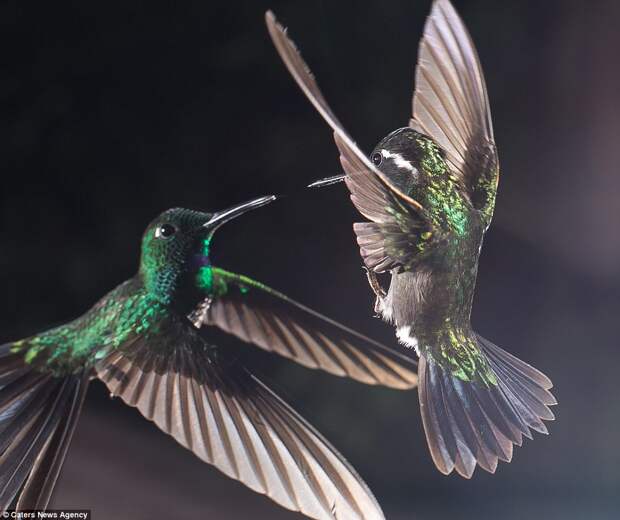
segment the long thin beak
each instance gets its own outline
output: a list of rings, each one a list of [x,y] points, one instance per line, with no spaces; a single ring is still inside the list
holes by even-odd
[[[327,186],[338,183],[344,181],[345,175],[340,174],[335,176],[325,178],[315,181],[307,186],[307,188],[319,188]]]
[[[234,206],[226,210],[214,213],[210,220],[203,224],[203,227],[209,228],[212,233],[225,223],[241,215],[246,212],[266,205],[276,200],[276,195],[269,195],[263,197],[257,198]]]

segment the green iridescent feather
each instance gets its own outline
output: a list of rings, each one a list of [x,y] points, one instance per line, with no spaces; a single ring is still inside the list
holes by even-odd
[[[471,206],[465,197],[463,196],[459,179],[451,173],[439,148],[432,140],[423,136],[418,136],[416,142],[421,155],[420,166],[426,175],[423,189],[417,188],[415,192],[430,216],[435,225],[442,229],[445,229],[462,238],[467,233],[471,210]]]
[[[109,293],[103,298],[89,311],[80,318],[27,339],[13,343],[12,348],[13,352],[23,352],[26,362],[61,375],[79,371],[93,364],[112,350],[125,344],[138,335],[146,338],[159,332],[159,325],[168,312],[165,304],[146,291],[137,280],[130,280]]]
[[[432,359],[458,379],[467,382],[477,382],[487,387],[498,384],[497,378],[486,357],[481,351],[473,331],[460,328],[450,327],[441,331],[436,335],[432,348],[421,347],[430,359]]]

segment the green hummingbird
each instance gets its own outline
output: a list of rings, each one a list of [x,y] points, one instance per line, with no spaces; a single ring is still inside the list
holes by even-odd
[[[177,208],[166,211],[150,223],[143,234],[139,272],[103,297],[86,314],[62,326],[0,347],[0,511],[16,503],[17,509],[46,509],[69,445],[91,378],[103,380],[110,392],[138,410],[195,455],[282,506],[317,519],[337,518],[382,519],[383,513],[369,489],[343,457],[322,436],[254,376],[231,351],[214,343],[214,327],[302,364],[367,383],[407,389],[417,383],[416,362],[305,307],[261,283],[214,266],[211,261],[213,234],[224,223],[276,199],[267,195],[213,214]]]
[[[369,158],[358,148],[329,107],[307,65],[272,13],[266,13],[267,26],[278,52],[302,90],[332,128],[345,175],[320,180],[310,186],[321,186],[344,180],[357,210],[370,221],[353,225],[371,286],[376,294],[375,311],[396,328],[396,336],[405,347],[414,348],[419,357],[419,401],[426,438],[436,467],[445,475],[455,471],[470,479],[477,464],[493,474],[499,461],[511,461],[514,444],[521,445],[523,436],[532,437],[531,430],[548,433],[543,421],[555,419],[548,406],[555,404],[550,378],[475,333],[470,321],[479,257],[485,232],[491,223],[498,184],[499,166],[486,87],[477,53],[466,27],[448,0],[435,0],[419,48],[412,116],[408,127],[398,129],[380,141]],[[391,273],[390,290],[383,290],[376,273]]]

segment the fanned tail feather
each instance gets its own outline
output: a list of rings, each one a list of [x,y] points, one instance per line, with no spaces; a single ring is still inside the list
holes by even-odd
[[[430,357],[421,356],[419,366],[419,397],[422,417],[428,444],[435,464],[442,473],[449,474],[454,470],[465,478],[471,477],[477,465],[494,474],[499,460],[510,462],[513,452],[513,445],[522,445],[523,436],[532,438],[532,430],[545,434],[549,433],[543,421],[554,420],[554,415],[548,407],[558,403],[550,391],[553,385],[549,378],[534,368],[503,350],[477,334],[475,338],[497,380],[497,385],[461,380]]]
[[[83,375],[75,375],[59,378],[38,371],[23,361],[23,355],[11,353],[9,345],[0,346],[0,512],[15,506],[18,510],[45,509],[48,505],[68,449],[88,385],[88,378]]]

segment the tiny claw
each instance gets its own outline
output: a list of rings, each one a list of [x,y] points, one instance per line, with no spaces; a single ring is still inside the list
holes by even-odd
[[[384,299],[387,295],[387,292],[382,288],[378,279],[375,272],[371,270],[365,266],[362,266],[366,273],[367,279],[370,286],[376,296],[374,306],[374,318],[382,318],[382,311],[384,307]]]
[[[381,299],[385,298],[387,296],[387,292],[382,288],[378,279],[375,272],[370,270],[367,266],[363,266],[363,268],[366,272],[368,282],[376,296]]]

